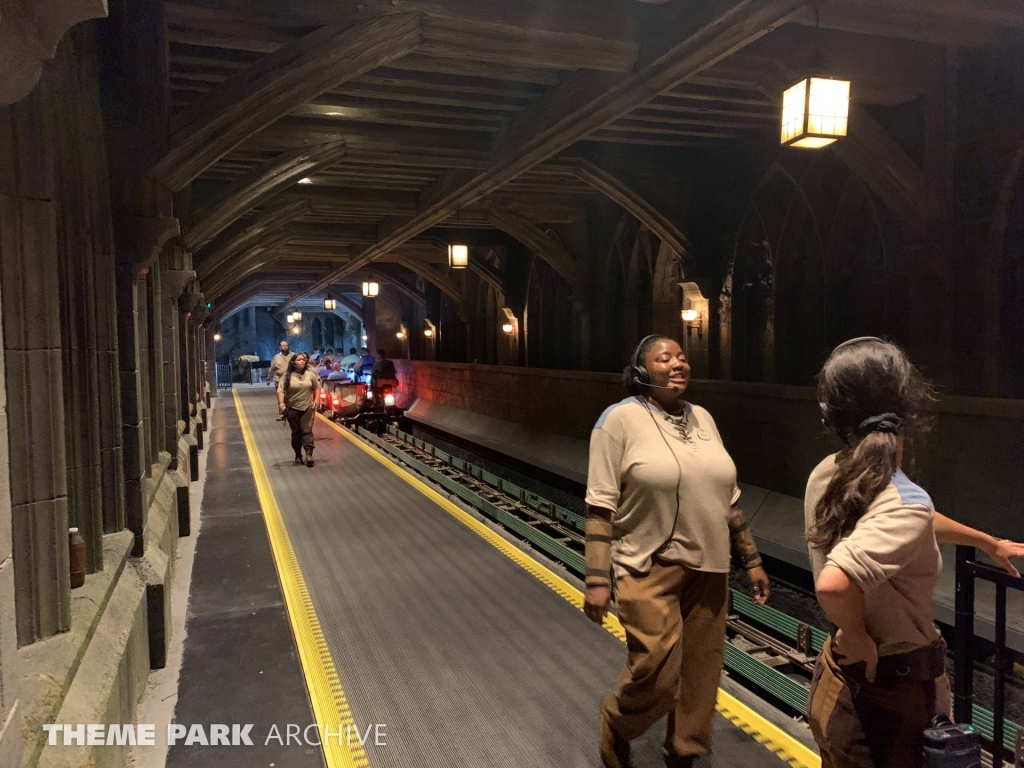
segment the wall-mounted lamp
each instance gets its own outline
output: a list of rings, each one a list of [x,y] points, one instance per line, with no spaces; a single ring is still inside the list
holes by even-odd
[[[402,341],[405,337],[405,335],[403,331],[398,331],[396,334],[396,338]]]
[[[434,332],[433,329],[429,328],[424,328],[423,333],[424,337],[428,338],[432,338],[434,336]]]
[[[703,313],[695,309],[685,309],[680,313],[686,330],[688,336],[692,331],[696,326],[698,333],[698,338],[702,338],[703,334]]]
[[[219,333],[215,333],[213,336],[213,341],[218,342],[222,340],[222,335]]]
[[[511,334],[514,332],[514,328],[513,324],[509,323],[503,323],[502,328],[503,332],[507,334]]]
[[[377,297],[379,294],[379,284],[374,281],[366,281],[362,283],[362,295],[365,297]]]
[[[326,311],[334,311],[336,308],[336,301],[329,292],[324,300],[323,306]]]
[[[699,318],[700,314],[697,310],[693,309],[686,309],[681,312],[681,316],[684,323],[691,323],[695,321]]]
[[[809,77],[795,84],[783,93],[781,140],[782,145],[804,148],[822,148],[847,135],[850,95],[850,81],[816,77]]]
[[[361,341],[365,343],[366,342],[368,341],[368,335],[365,333],[364,332],[361,336]]]
[[[311,184],[313,183],[311,179],[307,177],[301,179],[297,182],[300,184]]]

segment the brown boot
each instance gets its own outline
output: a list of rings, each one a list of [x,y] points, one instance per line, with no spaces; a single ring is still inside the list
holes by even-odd
[[[614,731],[605,717],[602,724],[601,745],[600,749],[602,762],[605,768],[631,768],[630,749],[630,742]]]

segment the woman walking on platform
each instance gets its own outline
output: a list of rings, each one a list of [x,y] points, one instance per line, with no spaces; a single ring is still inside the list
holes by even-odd
[[[304,463],[311,468],[314,464],[312,455],[314,447],[313,432],[313,423],[317,393],[320,387],[320,379],[316,372],[309,367],[309,355],[302,351],[292,359],[278,386],[278,398],[279,410],[291,427],[291,444],[295,454],[295,465]],[[305,463],[301,454],[305,450]]]
[[[689,381],[690,368],[678,343],[660,335],[642,339],[624,376],[630,397],[604,411],[591,435],[587,495],[585,614],[597,623],[603,621],[614,586],[618,617],[627,635],[628,658],[617,689],[604,699],[601,750],[602,763],[609,768],[630,766],[630,743],[668,713],[665,759],[670,768],[693,766],[698,756],[710,752],[716,698],[723,661],[728,602],[729,556],[748,572],[756,602],[763,604],[769,596],[769,582],[738,502],[737,472],[709,412],[682,399]]]
[[[938,543],[978,546],[1010,573],[1018,575],[1009,558],[1024,556],[1024,545],[1001,541],[957,523],[936,512],[928,494],[901,471],[905,435],[922,425],[932,392],[900,347],[877,338],[864,336],[836,347],[819,374],[818,395],[824,423],[848,448],[825,459],[810,475],[805,496],[805,528],[819,603],[836,629],[818,657],[808,703],[809,722],[821,753],[823,768],[915,768],[923,762],[923,733],[937,713],[951,716],[950,691],[945,673],[946,647],[933,618],[933,591],[942,567]]]

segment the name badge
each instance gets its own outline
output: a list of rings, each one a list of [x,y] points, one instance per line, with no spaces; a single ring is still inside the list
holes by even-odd
[[[702,440],[707,441],[711,439],[710,433],[706,429],[700,428],[702,429],[698,429],[697,434],[698,438]]]

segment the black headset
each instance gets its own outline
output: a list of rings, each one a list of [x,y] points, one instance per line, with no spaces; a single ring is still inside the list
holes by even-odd
[[[650,374],[644,363],[640,359],[641,351],[646,343],[653,339],[667,338],[660,334],[650,334],[642,339],[637,346],[632,356],[627,376],[627,389],[629,394],[635,396],[643,395],[643,388],[650,386]]]
[[[873,342],[886,343],[885,340],[874,336],[863,336],[848,340],[836,346],[830,354],[828,360],[839,351],[849,346],[867,342]],[[832,430],[838,433],[836,426],[832,423],[828,407],[825,403],[819,401],[819,407],[821,411],[823,425]]]

